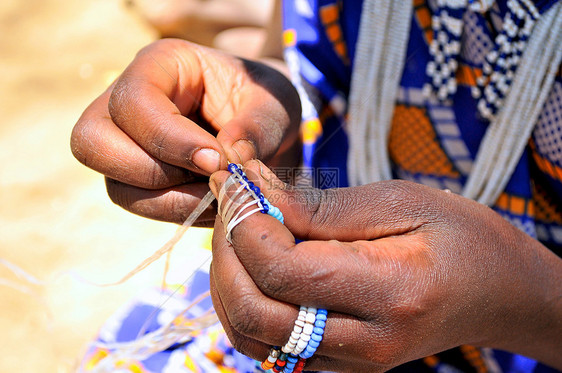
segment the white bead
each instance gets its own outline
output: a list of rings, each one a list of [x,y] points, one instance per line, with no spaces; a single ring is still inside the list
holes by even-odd
[[[444,44],[449,40],[447,34],[443,31],[439,31],[437,37],[438,42],[441,42],[439,43]]]
[[[300,352],[306,348],[306,347],[308,343],[307,343],[308,341],[299,340],[298,344],[297,342],[296,350],[300,350]]]
[[[299,326],[300,327],[304,327],[305,323],[305,321],[303,320],[298,319],[295,321],[295,325]]]
[[[457,83],[455,79],[454,78],[450,78],[447,83],[447,88],[449,93],[452,94],[456,92],[457,88]]]
[[[439,17],[435,15],[433,15],[431,20],[432,22],[432,27],[433,27],[435,31],[435,29],[439,29],[441,27],[441,23]]]
[[[422,93],[425,98],[429,98],[432,92],[432,88],[430,84],[429,83],[425,83],[422,89]]]
[[[291,344],[296,344],[298,341],[300,337],[300,335],[296,336],[297,337],[292,336],[290,337],[288,343]]]
[[[435,39],[430,43],[430,49],[429,47],[430,54],[435,55],[437,53],[438,49],[438,45]]]
[[[433,85],[437,87],[437,86],[441,85],[442,80],[441,75],[437,72],[433,74],[433,80],[432,78]]]
[[[299,337],[301,333],[296,333],[298,332],[293,331],[291,334],[290,338],[294,338],[298,340]]]
[[[306,323],[309,324],[314,324],[316,319],[316,314],[314,313],[307,313],[306,319]],[[305,330],[307,325],[305,325],[303,329],[304,332]]]
[[[477,107],[480,113],[484,113],[483,112],[486,108],[486,103],[484,99],[480,99],[478,102]]]
[[[287,354],[291,353],[292,352],[294,347],[289,347],[288,344],[282,347],[282,352],[283,352]]]
[[[448,64],[450,69],[452,70],[450,71],[456,71],[458,66],[458,62],[454,59],[451,59]]]
[[[446,85],[442,85],[439,89],[437,94],[439,99],[443,100],[447,98],[448,94],[447,86]]]
[[[479,2],[475,2],[470,5],[470,9],[475,12],[479,12],[482,11],[482,7],[480,3]]]
[[[436,69],[436,65],[434,61],[429,61],[426,67],[426,73],[431,76],[432,75],[435,73]]]
[[[518,65],[518,64],[520,61],[520,57],[518,55],[514,55],[511,60],[512,60],[512,64],[514,65]]]
[[[477,99],[481,97],[481,93],[480,89],[476,86],[472,86],[474,87],[471,87],[471,94],[473,98]]]
[[[270,363],[275,363],[277,361],[277,357],[274,357],[270,355],[269,357],[268,355],[267,361],[272,362]]]
[[[303,328],[297,325],[295,325],[293,331],[294,332],[300,334],[302,332]]]
[[[302,335],[300,339],[301,340],[306,341],[304,342],[308,342],[310,340],[311,336],[311,335],[304,334],[306,335]]]
[[[497,60],[498,56],[498,52],[496,50],[492,50],[487,54],[486,58],[490,63],[494,63]]]
[[[311,323],[309,324],[307,323],[303,329],[303,333],[302,334],[308,335],[312,334],[314,327],[315,326]]]
[[[496,38],[495,43],[501,45],[507,42],[507,38],[505,34],[499,34]]]
[[[483,72],[487,75],[492,73],[492,69],[490,65],[486,63],[483,66]]]
[[[458,54],[460,51],[460,43],[457,41],[453,41],[448,45],[450,45],[450,49],[452,54]]]

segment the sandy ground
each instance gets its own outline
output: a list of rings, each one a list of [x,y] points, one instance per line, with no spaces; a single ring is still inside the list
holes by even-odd
[[[159,262],[124,285],[110,288],[99,288],[84,284],[68,276],[57,278],[57,274],[71,269],[88,279],[101,282],[115,281],[156,249],[174,233],[175,227],[169,224],[155,222],[132,215],[111,204],[106,195],[102,177],[76,162],[69,151],[69,137],[72,127],[84,108],[113,80],[132,58],[137,50],[154,39],[155,35],[123,7],[120,0],[1,0],[0,6],[0,258],[15,264],[47,283],[29,286],[37,295],[25,294],[6,284],[26,284],[0,263],[0,372],[71,372],[87,341],[92,338],[106,317],[141,289],[161,277],[163,263]],[[199,246],[208,244],[208,230],[191,232],[190,244]],[[178,247],[173,258],[179,263],[188,249],[186,245]]]

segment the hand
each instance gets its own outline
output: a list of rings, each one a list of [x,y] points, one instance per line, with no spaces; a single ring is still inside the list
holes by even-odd
[[[324,338],[316,354],[307,364],[307,369],[345,371],[380,371],[463,344],[493,347],[529,355],[550,364],[560,366],[562,362],[558,353],[562,347],[561,260],[541,245],[508,223],[489,208],[454,194],[403,181],[389,181],[353,188],[329,190],[304,190],[270,187],[282,185],[261,163],[252,160],[246,167],[247,177],[258,185],[267,198],[283,212],[286,226],[269,216],[258,213],[249,217],[232,231],[232,246],[225,239],[222,219],[218,217],[215,225],[211,274],[211,290],[216,311],[230,339],[238,350],[258,360],[264,360],[271,345],[283,346],[288,339],[298,312],[298,305],[321,307],[329,310]],[[216,195],[229,174],[221,171],[211,176],[211,188]],[[306,241],[295,245],[295,236]]]
[[[283,75],[265,65],[237,58],[184,41],[170,39],[156,42],[141,50],[117,81],[88,107],[78,121],[72,133],[71,147],[76,159],[106,176],[108,193],[114,202],[137,214],[156,219],[181,223],[208,190],[207,178],[212,172],[226,168],[227,160],[242,163],[252,158],[269,159],[278,152],[285,151],[295,141],[300,120],[300,103],[295,89]],[[207,211],[199,220],[200,225],[214,222],[215,211]]]

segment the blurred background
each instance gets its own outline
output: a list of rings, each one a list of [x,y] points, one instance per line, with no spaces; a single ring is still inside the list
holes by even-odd
[[[271,1],[231,0],[196,1],[182,0],[79,0],[1,0],[0,8],[0,260],[15,264],[45,283],[31,285],[0,262],[0,372],[70,372],[74,370],[87,342],[93,338],[105,319],[140,290],[161,282],[164,264],[161,260],[121,286],[98,288],[60,273],[71,270],[88,280],[103,283],[115,282],[174,235],[175,226],[134,216],[112,204],[106,194],[102,176],[84,167],[72,157],[69,147],[71,129],[85,107],[115,79],[141,47],[162,36],[178,36],[236,51],[249,57],[257,55],[266,37],[263,28],[271,11]],[[172,255],[172,263],[180,263],[187,258],[191,247],[209,247],[210,230],[191,230]]]

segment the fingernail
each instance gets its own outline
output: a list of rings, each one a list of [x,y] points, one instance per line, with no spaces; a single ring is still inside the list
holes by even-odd
[[[251,159],[255,158],[256,154],[255,153],[255,148],[252,142],[242,139],[244,140],[239,140],[232,145],[232,148],[236,154],[237,158],[236,162],[243,163]]]
[[[192,158],[193,163],[199,168],[204,171],[210,174],[220,169],[220,154],[216,151],[212,149],[203,148],[195,152]]]

